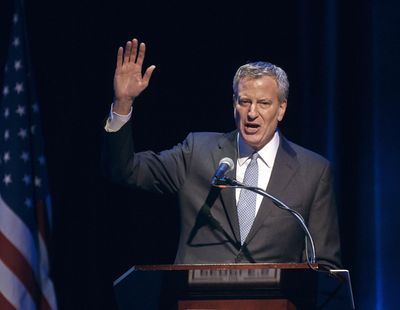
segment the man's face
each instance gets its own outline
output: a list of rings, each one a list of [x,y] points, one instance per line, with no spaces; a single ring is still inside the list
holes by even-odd
[[[257,151],[267,144],[272,138],[279,122],[283,119],[287,104],[286,100],[279,103],[278,94],[278,87],[276,82],[272,77],[266,76],[259,78],[244,78],[239,81],[238,88],[238,93],[236,99],[234,96],[234,108],[236,124],[242,138],[247,144]]]

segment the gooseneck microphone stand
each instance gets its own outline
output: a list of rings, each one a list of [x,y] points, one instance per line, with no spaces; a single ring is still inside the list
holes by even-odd
[[[313,239],[305,223],[304,219],[299,212],[290,208],[284,203],[261,188],[248,186],[236,180],[226,177],[221,177],[221,178],[213,180],[212,185],[219,188],[223,189],[230,188],[237,188],[246,189],[254,192],[268,198],[272,200],[276,206],[283,210],[287,211],[293,215],[305,233],[305,249],[307,262],[311,269],[316,269],[311,265],[316,263],[316,255],[314,243]],[[311,255],[309,255],[307,237],[309,242]]]

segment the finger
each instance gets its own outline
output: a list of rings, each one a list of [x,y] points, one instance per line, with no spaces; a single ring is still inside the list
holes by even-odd
[[[146,47],[144,43],[142,42],[139,47],[139,52],[136,63],[141,66],[142,66],[144,59]]]
[[[129,62],[129,61],[131,50],[132,45],[131,41],[129,41],[126,43],[125,50],[123,60],[123,64],[125,64]]]
[[[137,49],[138,44],[138,40],[134,38],[132,41],[132,47],[130,53],[130,60],[131,62],[135,62],[136,61]]]
[[[154,70],[155,70],[156,66],[152,65],[153,66],[148,67],[145,72],[143,78],[143,80],[147,85],[148,83],[149,82]]]
[[[119,69],[122,65],[123,52],[123,48],[121,47],[119,47],[118,50],[117,55],[117,59],[116,68]]]

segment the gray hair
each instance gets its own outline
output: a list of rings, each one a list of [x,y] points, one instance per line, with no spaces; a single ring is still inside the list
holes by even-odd
[[[289,91],[289,82],[286,74],[284,70],[277,66],[268,62],[259,61],[246,64],[238,68],[233,80],[233,88],[234,96],[237,97],[238,93],[238,85],[241,79],[247,78],[254,79],[260,78],[264,76],[269,76],[273,78],[276,82],[278,87],[278,98],[280,102],[287,100]]]

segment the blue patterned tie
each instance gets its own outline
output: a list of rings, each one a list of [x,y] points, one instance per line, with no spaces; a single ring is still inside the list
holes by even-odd
[[[243,244],[250,230],[255,218],[256,210],[256,200],[257,194],[251,191],[245,189],[241,189],[239,197],[238,206],[238,214],[240,229],[241,243]],[[250,162],[246,169],[244,178],[243,183],[248,186],[258,187],[258,162],[257,164],[258,153],[254,153]]]

